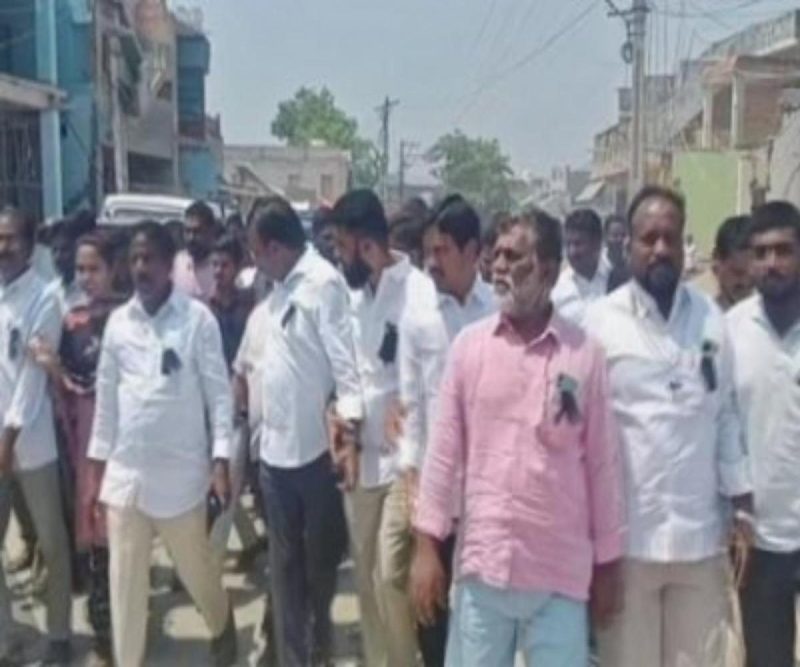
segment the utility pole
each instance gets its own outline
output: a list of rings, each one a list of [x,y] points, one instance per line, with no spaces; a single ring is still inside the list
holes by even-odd
[[[645,60],[645,42],[647,27],[647,14],[649,10],[647,6],[646,0],[634,0],[630,20],[630,39],[632,43],[633,61],[631,142],[631,155],[629,197],[633,198],[645,183],[646,175],[645,141],[645,91],[646,83]]]
[[[110,93],[112,124],[112,131],[114,150],[115,184],[115,192],[120,193],[128,192],[128,164],[127,131],[124,117],[119,98],[121,61],[123,56],[120,39],[116,33],[112,33],[109,37],[109,43],[110,57],[109,61],[110,77]]]
[[[650,10],[646,0],[633,0],[632,6],[626,10],[620,10],[613,0],[605,0],[610,9],[609,15],[623,19],[627,33],[627,39],[622,50],[623,61],[632,66],[632,113],[629,142],[630,146],[629,191],[629,200],[644,185],[646,178],[645,94],[646,88],[645,54],[647,27],[647,15]]]
[[[385,204],[388,199],[388,187],[390,140],[390,119],[392,110],[399,104],[399,100],[393,100],[386,96],[381,106],[376,109],[379,115],[381,123],[380,138],[380,142],[382,147],[381,166],[381,186],[382,198]]]
[[[405,197],[405,178],[406,172],[413,158],[411,154],[419,145],[415,142],[411,142],[403,139],[400,143],[399,168],[398,172],[399,182],[399,199],[402,201]]]

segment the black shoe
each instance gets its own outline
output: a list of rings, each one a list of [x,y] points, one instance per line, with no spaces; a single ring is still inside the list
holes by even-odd
[[[96,637],[92,647],[92,665],[95,667],[100,667],[100,665],[104,665],[108,667],[112,667],[113,663],[113,654],[111,640],[106,637]]]
[[[71,641],[67,640],[59,640],[57,641],[51,641],[48,645],[44,657],[40,663],[44,666],[48,666],[69,667],[72,657]]]
[[[231,608],[228,622],[225,629],[219,637],[213,639],[211,643],[211,650],[212,664],[216,667],[231,667],[236,664],[237,658],[237,634],[234,616]]]

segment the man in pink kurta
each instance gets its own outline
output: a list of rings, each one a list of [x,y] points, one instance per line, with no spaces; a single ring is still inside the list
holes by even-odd
[[[559,222],[539,210],[513,220],[498,238],[493,265],[495,287],[502,300],[501,313],[469,327],[455,341],[440,391],[434,435],[422,473],[420,500],[414,524],[418,535],[411,588],[423,622],[445,595],[435,545],[452,531],[454,508],[461,508],[452,629],[447,656],[448,666],[513,665],[516,646],[524,652],[529,664],[583,666],[588,662],[587,602],[591,595],[597,622],[603,622],[616,605],[617,562],[623,551],[622,491],[616,427],[611,416],[604,355],[599,345],[554,312],[549,296],[562,258]]]

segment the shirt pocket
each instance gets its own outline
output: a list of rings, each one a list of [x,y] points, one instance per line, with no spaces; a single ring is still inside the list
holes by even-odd
[[[566,448],[577,449],[581,442],[585,427],[585,407],[582,398],[583,388],[581,380],[568,373],[555,372],[549,375],[543,402],[541,419],[537,428],[539,439],[548,449],[556,450]]]

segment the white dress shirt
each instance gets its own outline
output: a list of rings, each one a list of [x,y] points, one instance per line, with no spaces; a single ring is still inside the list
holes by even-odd
[[[589,306],[606,295],[611,267],[607,259],[601,255],[596,272],[590,281],[585,278],[568,265],[561,273],[551,295],[554,306],[562,316],[578,326],[583,327],[586,313]]]
[[[400,338],[406,328],[406,320],[416,313],[432,313],[437,307],[438,300],[434,284],[429,277],[414,267],[407,256],[393,252],[395,263],[383,271],[375,291],[368,285],[362,289],[353,291],[352,296],[358,366],[364,400],[365,414],[361,432],[360,485],[366,489],[390,484],[396,477],[399,470],[399,453],[397,445],[388,441],[386,435],[386,421],[389,407],[399,398],[399,370]],[[393,360],[381,359],[380,352],[387,334],[387,328],[395,328],[397,347]]]
[[[438,292],[436,308],[430,309],[415,308],[410,312],[400,336],[399,363],[400,399],[405,411],[402,435],[400,439],[400,466],[403,470],[412,468],[421,470],[429,434],[432,428],[435,414],[435,402],[450,345],[458,333],[465,327],[496,312],[497,300],[491,286],[478,275],[468,295],[463,304],[451,295]]]
[[[735,401],[733,377],[733,354],[722,313],[713,301],[689,285],[679,285],[670,317],[665,321],[653,299],[633,280],[591,307],[586,320],[587,330],[600,340],[607,351],[612,402],[619,426],[626,474],[628,522],[628,557],[655,562],[691,562],[714,556],[723,549],[727,514],[723,497],[733,497],[751,492],[748,468]],[[715,388],[705,378],[702,368],[713,367]]]
[[[276,282],[259,313],[263,335],[262,425],[260,443],[260,458],[268,465],[280,468],[299,468],[319,458],[329,448],[325,409],[335,393],[337,413],[344,419],[361,419],[362,407],[355,357],[352,324],[349,313],[347,288],[341,274],[308,245],[297,263],[282,282]]]
[[[211,458],[229,459],[232,448],[233,399],[218,324],[208,307],[173,288],[171,295],[155,315],[149,316],[136,296],[111,314],[104,333],[96,383],[96,407],[88,457],[107,462],[100,500],[114,507],[136,507],[149,516],[160,518],[172,518],[194,509],[203,501],[209,489]]]
[[[9,285],[0,285],[0,410],[3,417],[3,427],[18,427],[20,431],[15,447],[15,466],[22,470],[35,470],[57,459],[52,405],[47,388],[47,377],[45,371],[31,359],[28,348],[34,337],[40,338],[52,349],[58,350],[61,331],[61,317],[57,300],[34,268],[29,268]]]
[[[753,476],[757,546],[765,550],[784,553],[800,550],[800,323],[796,323],[783,337],[779,336],[767,318],[760,295],[754,295],[732,309],[727,316],[734,347],[737,396]]]

